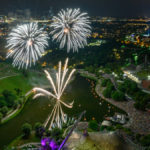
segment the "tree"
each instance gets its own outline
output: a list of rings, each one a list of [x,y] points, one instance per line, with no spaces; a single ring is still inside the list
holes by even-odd
[[[40,122],[39,122],[35,123],[35,124],[34,128],[36,136],[41,138],[43,135],[45,131],[44,127],[43,126]]]
[[[137,133],[135,137],[138,143],[140,141],[141,135],[142,134]]]
[[[50,137],[49,136],[51,135],[51,131],[50,130],[46,130],[46,136]]]
[[[121,101],[125,100],[125,96],[123,92],[117,91],[114,92],[113,91],[111,95],[112,99],[113,99],[117,101]]]
[[[2,112],[3,116],[7,116],[6,115],[8,111],[8,107],[7,106],[3,106],[1,109],[1,114]]]
[[[24,98],[20,98],[18,101],[18,105],[19,104],[22,106],[24,100],[22,99]]]
[[[95,73],[95,69],[91,64],[90,66],[85,68],[85,70],[89,71],[87,72]]]
[[[142,101],[137,101],[134,105],[135,108],[143,111],[145,110],[145,106],[143,102],[142,104]]]
[[[103,92],[104,97],[109,98],[111,97],[112,89],[110,88],[106,88]]]
[[[89,125],[88,123],[89,128],[90,128],[95,131],[98,131],[99,126],[98,125],[97,121],[96,120],[93,120],[89,121]]]
[[[150,134],[148,135],[144,135],[146,136],[141,137],[140,141],[143,147],[144,146],[150,146]]]
[[[1,114],[0,112],[0,123],[1,123],[3,116],[2,112]]]
[[[123,92],[126,92],[126,86],[125,88],[124,84],[119,84],[118,89]]]
[[[14,101],[13,107],[15,110],[18,106],[18,101]]]
[[[7,105],[6,101],[5,100],[4,96],[0,96],[0,108]]]
[[[115,130],[113,126],[109,126],[105,128],[109,131],[114,131]]]
[[[119,124],[117,124],[116,127],[116,129],[123,129],[123,126]]]
[[[109,79],[103,79],[101,82],[101,86],[104,87],[106,87],[108,80]]]
[[[4,90],[2,93],[3,97],[4,95],[5,100],[7,103],[8,108],[9,107],[12,107],[13,106],[16,99],[16,95],[11,92],[12,91]]]
[[[100,131],[104,131],[105,127],[106,126],[101,126],[100,129]]]
[[[63,133],[61,129],[57,128],[54,128],[51,132],[52,137],[57,141],[62,138],[62,133]]]
[[[136,83],[134,82],[132,82],[131,85],[131,89],[134,93],[135,92],[138,90],[138,87]]]
[[[15,88],[14,90],[15,90],[17,95],[20,96],[22,92],[23,91],[19,88]]]
[[[28,138],[30,135],[32,130],[32,126],[28,123],[26,123],[22,125],[23,138]]]

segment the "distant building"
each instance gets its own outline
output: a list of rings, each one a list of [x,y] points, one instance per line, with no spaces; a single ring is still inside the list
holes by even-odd
[[[124,77],[127,77],[132,80],[139,84],[141,83],[141,81],[136,75],[135,77],[136,70],[136,66],[132,65],[129,66],[125,69],[123,70],[124,74]]]
[[[107,127],[112,125],[110,121],[106,120],[104,120],[101,125],[102,126],[107,126]]]
[[[0,22],[5,22],[6,21],[7,17],[3,15],[0,15]]]
[[[150,80],[143,80],[142,83],[142,87],[147,90],[150,90]]]
[[[124,124],[126,123],[126,115],[118,113],[114,113],[116,114],[112,117],[110,117],[110,120],[117,123]]]

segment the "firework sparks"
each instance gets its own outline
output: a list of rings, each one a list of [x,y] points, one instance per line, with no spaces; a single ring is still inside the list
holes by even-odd
[[[50,26],[54,29],[49,33],[53,35],[53,40],[55,40],[60,43],[60,48],[68,47],[67,48],[67,52],[69,52],[72,48],[73,50],[73,52],[78,52],[79,47],[80,48],[84,48],[85,45],[87,45],[87,39],[90,34],[91,34],[91,30],[89,18],[87,15],[87,13],[82,13],[81,14],[80,9],[69,9],[65,10],[61,10],[58,14],[58,15],[53,17],[53,22]]]
[[[27,69],[29,65],[31,68],[32,62],[35,66],[35,62],[41,57],[44,52],[45,47],[48,46],[48,37],[47,33],[43,31],[43,28],[38,28],[38,24],[36,23],[28,23],[30,24],[18,25],[16,28],[12,29],[12,30],[8,36],[7,41],[7,46],[5,46],[9,49],[7,54],[6,58],[12,57],[13,59],[13,66],[18,66],[19,69],[25,67]]]
[[[73,106],[73,102],[69,104],[66,103],[61,100],[61,97],[70,80],[72,76],[75,71],[75,69],[73,69],[69,74],[68,71],[68,66],[67,68],[68,63],[68,59],[67,58],[64,66],[62,71],[62,67],[61,62],[59,62],[59,66],[58,71],[56,74],[56,81],[55,83],[51,76],[49,72],[45,70],[44,73],[45,71],[48,80],[49,80],[53,90],[53,92],[50,92],[44,89],[36,87],[31,91],[35,93],[35,96],[32,98],[36,98],[40,96],[44,96],[53,97],[56,101],[55,105],[47,120],[45,121],[44,126],[46,127],[49,123],[50,121],[49,129],[51,129],[54,124],[58,127],[60,128],[63,120],[64,123],[65,121],[65,115],[62,109],[61,105],[63,105],[68,108],[72,108]]]

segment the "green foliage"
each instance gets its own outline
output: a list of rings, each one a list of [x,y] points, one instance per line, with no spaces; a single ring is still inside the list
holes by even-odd
[[[115,130],[113,126],[109,126],[105,128],[109,131],[114,131]]]
[[[140,141],[141,136],[138,132],[135,137],[138,142]]]
[[[150,102],[147,106],[148,109],[150,109]]]
[[[18,106],[18,101],[14,101],[13,108],[14,109],[16,109]]]
[[[113,90],[115,89],[113,84],[110,79],[109,81],[108,79],[107,84],[107,88],[109,88]]]
[[[63,131],[62,130],[58,128],[54,128],[51,132],[51,134],[52,138],[53,138],[57,141],[62,138]]]
[[[117,101],[124,101],[125,100],[125,96],[123,92],[117,91],[114,92],[113,91],[111,95],[112,99],[113,99]]]
[[[6,101],[5,100],[4,96],[0,96],[0,108],[7,105]]]
[[[123,128],[123,131],[127,133],[128,135],[132,136],[133,134],[134,133],[130,130],[132,129],[127,128]]]
[[[6,116],[6,115],[8,111],[8,107],[7,106],[3,106],[0,111],[2,111],[0,112],[4,115],[2,116]]]
[[[112,89],[111,87],[107,88],[106,88],[103,92],[104,97],[109,98],[111,97]]]
[[[122,125],[118,124],[116,125],[116,129],[123,129]]]
[[[141,99],[139,100],[143,99],[144,95],[145,97],[145,93],[141,91],[139,91],[135,93],[137,94],[134,96],[134,98],[137,102],[139,99]]]
[[[127,79],[123,82],[125,83],[120,84],[118,87],[119,90],[126,93],[132,97],[133,97],[133,98],[136,102],[134,105],[135,108],[143,111],[147,109],[146,108],[150,107],[148,105],[148,104],[150,101],[150,94],[147,94],[141,91],[138,87],[136,83],[130,80]]]
[[[14,104],[16,99],[17,99],[16,95],[11,92],[12,91],[4,90],[2,93],[2,94],[4,97],[8,107],[12,107]]]
[[[101,126],[100,129],[100,131],[104,131],[105,127],[106,126]]]
[[[40,122],[36,122],[34,126],[35,131],[36,130],[40,128],[41,126],[42,128],[42,124]]]
[[[22,94],[22,90],[20,88],[16,88],[13,90],[15,90],[17,95],[20,96]]]
[[[51,135],[51,131],[50,130],[46,130],[46,136],[49,137]]]
[[[86,66],[85,70],[91,73],[95,73],[95,67],[91,65],[87,67]]]
[[[142,104],[142,100],[141,102],[139,101],[137,101],[134,105],[135,108],[143,111],[145,110],[145,106],[143,102]]]
[[[22,128],[23,138],[25,138],[25,139],[29,137],[31,133],[32,129],[32,126],[28,123],[26,123],[22,125]]]
[[[89,128],[90,128],[95,131],[98,131],[99,126],[98,125],[97,121],[95,120],[91,120],[91,122],[90,120],[88,124]]]
[[[135,82],[131,82],[130,85],[130,89],[132,92],[136,92],[138,89],[137,84]]]
[[[118,87],[119,90],[123,92],[125,92],[129,94],[131,94],[137,91],[138,89],[137,84],[134,82],[130,80],[127,79],[123,82],[125,83],[120,84]]]
[[[21,98],[18,100],[18,104],[22,105],[24,102],[23,98]]]
[[[35,123],[34,130],[35,130],[35,134],[36,136],[41,138],[43,135],[45,131],[44,127],[43,126],[40,122],[36,122],[38,123]]]
[[[1,123],[3,116],[2,112],[1,114],[0,112],[0,123]]]
[[[102,87],[106,87],[108,80],[109,79],[102,79],[101,84]]]
[[[125,88],[124,84],[119,84],[118,87],[119,90],[123,92],[126,92],[126,86]]]
[[[150,146],[150,134],[142,137],[141,136],[140,142],[142,145],[143,146]]]

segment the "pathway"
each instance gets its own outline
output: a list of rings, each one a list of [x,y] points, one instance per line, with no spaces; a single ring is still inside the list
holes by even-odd
[[[18,109],[16,109],[9,114],[5,117],[2,119],[2,123],[10,117],[16,113],[19,109],[20,105],[16,108]]]
[[[4,80],[3,79],[15,76],[20,75],[18,74],[14,74],[16,75],[4,76],[6,77],[1,77],[0,80]]]
[[[97,94],[104,99],[110,103],[118,107],[128,113],[129,118],[131,119],[130,126],[129,126],[134,132],[142,134],[146,134],[150,133],[150,114],[149,112],[141,111],[138,110],[134,108],[134,103],[136,102],[132,101],[127,101],[121,102],[115,101],[112,99],[105,98],[102,93],[103,89],[101,88],[100,79],[97,84],[95,89]]]
[[[137,133],[144,134],[150,134],[150,113],[145,111],[142,111],[135,109],[134,104],[136,102],[132,101],[127,101],[121,102],[115,101],[112,99],[105,98],[102,93],[104,89],[102,88],[101,87],[101,80],[98,80],[98,82],[95,89],[96,93],[101,97],[110,103],[125,111],[128,115],[130,119],[129,129],[130,127],[131,129],[131,130]],[[82,75],[83,73],[88,76],[89,76],[92,74],[87,72],[88,71],[79,70],[79,74],[81,71]],[[104,76],[106,77],[110,77],[109,76],[105,74]],[[96,77],[93,73],[92,76]],[[117,88],[117,84],[115,87]]]

